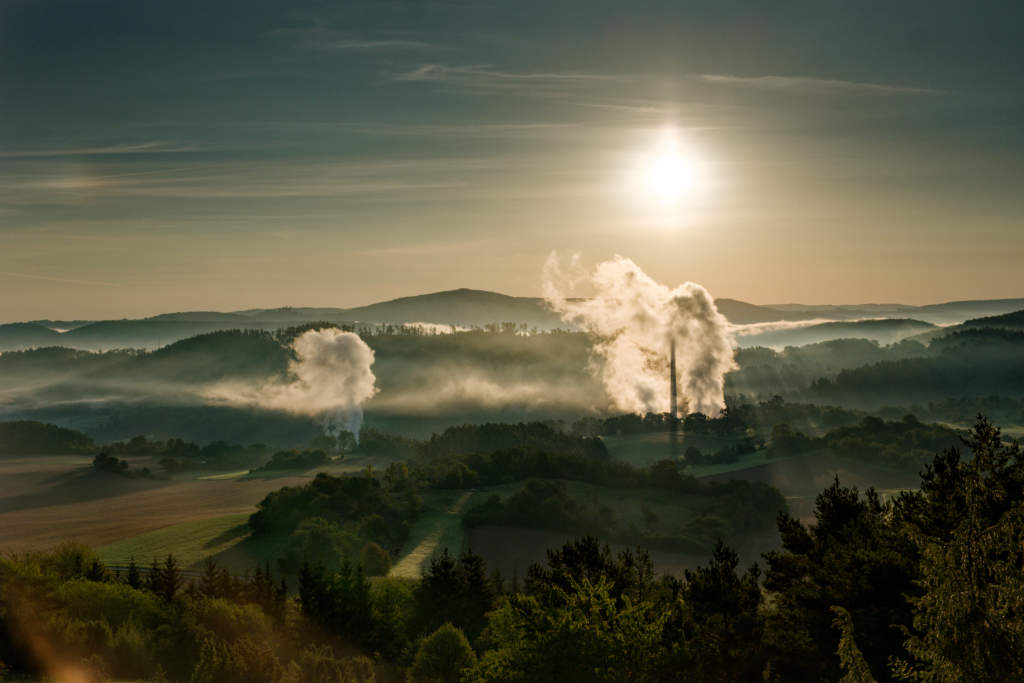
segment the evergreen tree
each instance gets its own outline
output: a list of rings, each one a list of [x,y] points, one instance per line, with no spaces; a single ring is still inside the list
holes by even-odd
[[[183,584],[184,578],[175,558],[169,553],[163,566],[160,570],[159,575],[159,580],[157,593],[162,597],[165,602],[171,602]]]
[[[130,558],[125,579],[125,583],[135,589],[141,588],[143,584],[140,572],[134,556]]]
[[[956,453],[949,453],[942,463],[949,469],[943,478],[955,488],[945,501],[960,515],[935,513],[937,522],[917,517],[923,524],[911,531],[922,548],[921,571],[924,594],[915,600],[914,628],[906,644],[917,664],[903,664],[900,671],[904,676],[939,681],[984,680],[1024,680],[1024,496],[1020,495],[1024,477],[1021,448],[1015,443],[1005,445],[998,430],[981,417],[965,442],[974,455],[969,462],[962,462]],[[917,511],[941,508],[941,500],[931,500],[937,489],[923,489],[913,509]]]

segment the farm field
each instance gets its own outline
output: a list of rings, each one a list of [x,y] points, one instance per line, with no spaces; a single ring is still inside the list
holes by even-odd
[[[157,480],[136,479],[95,471],[89,466],[90,459],[76,456],[33,457],[8,457],[0,460],[0,551],[18,551],[51,547],[63,541],[72,540],[98,547],[174,525],[232,515],[249,515],[266,494],[283,486],[300,484],[308,480],[308,476],[290,476],[271,479]]]
[[[726,481],[736,479],[763,482],[779,490],[786,498],[790,514],[805,521],[812,520],[815,498],[823,490],[830,486],[837,476],[842,486],[855,486],[863,492],[872,486],[885,496],[897,495],[900,490],[917,488],[920,479],[915,473],[892,469],[846,457],[838,456],[827,450],[820,450],[793,456],[766,459],[763,463],[751,462],[750,466],[720,472],[702,477],[704,481]]]
[[[564,532],[504,526],[482,526],[467,531],[466,545],[486,560],[489,569],[499,571],[505,580],[510,580],[514,577],[521,581],[531,563],[544,563],[548,549],[559,547],[563,544],[574,539],[577,535]],[[778,534],[774,531],[757,534],[749,534],[730,538],[730,546],[738,551],[742,567],[761,561],[761,553],[778,548]],[[658,551],[651,551],[650,555],[658,573],[680,575],[684,570],[707,564],[709,553],[681,553]],[[623,544],[608,544],[613,552],[636,549]]]
[[[185,568],[198,564],[207,556],[216,556],[244,539],[250,533],[247,523],[248,513],[238,513],[217,517],[180,523],[120,540],[95,549],[103,562],[114,567],[124,567],[132,557],[140,564],[146,564],[154,558],[160,559],[172,553]]]

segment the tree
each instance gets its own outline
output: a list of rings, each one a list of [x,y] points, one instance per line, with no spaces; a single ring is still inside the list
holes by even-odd
[[[889,679],[889,659],[906,655],[901,645],[903,629],[910,626],[912,615],[906,596],[921,593],[917,583],[917,553],[898,521],[894,519],[891,505],[883,504],[872,489],[864,496],[855,488],[841,487],[838,479],[816,498],[815,522],[808,526],[784,513],[777,520],[783,548],[766,554],[767,566],[764,586],[774,607],[766,617],[764,642],[771,671],[785,680],[838,680],[842,675],[841,661],[836,653],[838,636],[833,626],[833,605],[847,609],[858,634],[858,644],[873,675],[880,680]]]
[[[226,597],[229,592],[231,578],[225,569],[219,567],[212,557],[208,556],[204,559],[202,566],[202,573],[199,580],[199,591],[205,596],[210,598],[219,597]]]
[[[386,550],[378,544],[373,542],[367,542],[363,547],[360,553],[360,562],[364,570],[368,576],[386,576],[391,567],[391,560],[390,556]]]
[[[445,623],[424,640],[417,651],[410,673],[410,680],[419,683],[456,683],[461,679],[463,672],[475,666],[477,661],[476,655],[462,631],[449,623]]]
[[[134,556],[131,556],[127,570],[125,579],[125,583],[134,589],[138,589],[142,587],[142,580],[139,569]]]
[[[840,606],[833,606],[832,611],[835,615],[832,626],[840,632],[840,637],[836,653],[845,672],[839,683],[877,683],[872,675],[869,667],[855,641],[853,623],[849,612]]]
[[[685,581],[682,592],[683,599],[693,623],[689,649],[693,652],[693,664],[697,680],[757,680],[764,666],[762,641],[763,621],[759,613],[762,597],[759,581],[760,571],[755,563],[743,576],[737,574],[739,558],[736,552],[718,540],[708,565],[685,571]]]
[[[921,566],[923,594],[915,600],[913,626],[906,644],[916,663],[904,663],[899,672],[905,677],[944,681],[977,680],[1024,680],[1024,531],[1024,465],[1019,444],[1003,444],[999,430],[980,417],[965,443],[974,454],[969,462],[962,462],[957,451],[948,452],[932,471],[916,500],[905,500],[912,513],[943,506],[937,494],[944,493],[945,505],[957,514],[938,514],[934,517],[949,525],[948,529],[934,522],[913,528],[911,533],[922,549]],[[943,483],[954,490],[942,492]]]
[[[168,554],[163,566],[159,569],[157,588],[156,593],[162,597],[165,602],[171,602],[183,584],[184,578],[179,567],[176,560],[172,554]]]
[[[472,677],[474,681],[568,681],[678,680],[680,673],[675,655],[681,646],[677,640],[667,636],[666,627],[673,611],[649,601],[634,602],[627,596],[620,601],[611,594],[609,581],[603,577],[595,581],[570,579],[567,589],[554,592],[544,604],[537,596],[520,593],[506,596],[499,607],[491,613],[485,637],[492,647],[484,653]]]
[[[488,576],[485,562],[482,557],[467,549],[456,561],[445,548],[441,555],[433,557],[417,591],[417,600],[421,621],[429,631],[449,621],[461,628],[468,637],[475,640],[486,623],[485,615],[493,606],[498,590]]]

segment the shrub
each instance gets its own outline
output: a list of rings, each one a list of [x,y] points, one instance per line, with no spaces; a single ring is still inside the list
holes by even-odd
[[[447,622],[422,642],[416,654],[410,673],[411,681],[426,683],[454,683],[459,681],[464,671],[476,665],[476,655],[462,631]]]

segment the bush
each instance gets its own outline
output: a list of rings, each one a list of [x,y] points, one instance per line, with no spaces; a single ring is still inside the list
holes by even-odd
[[[368,542],[363,547],[360,553],[360,562],[367,576],[386,576],[392,565],[391,558],[388,552],[378,544],[373,542]]]
[[[455,683],[459,681],[464,671],[476,665],[476,655],[462,631],[447,622],[422,642],[417,652],[410,673],[410,679],[415,682],[430,683]]]

